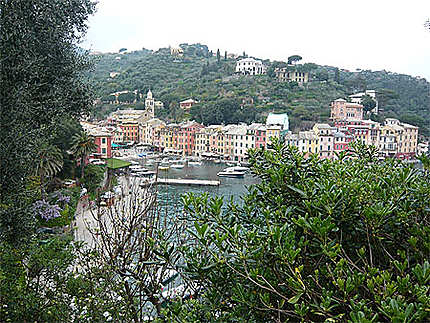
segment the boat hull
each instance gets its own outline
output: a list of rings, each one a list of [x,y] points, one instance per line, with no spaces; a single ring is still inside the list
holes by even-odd
[[[217,176],[222,177],[239,178],[240,178],[244,177],[245,173],[243,172],[233,172],[229,171],[231,172],[221,172],[217,173]]]

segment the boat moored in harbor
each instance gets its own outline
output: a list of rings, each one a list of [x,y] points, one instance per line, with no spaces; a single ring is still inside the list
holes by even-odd
[[[245,173],[244,171],[243,171],[226,170],[219,172],[217,174],[218,177],[224,177],[239,178],[244,177]]]
[[[188,164],[190,166],[201,166],[202,164],[202,162],[200,161],[189,161]]]
[[[185,165],[183,164],[173,164],[169,166],[172,168],[177,169],[181,169],[185,167]]]

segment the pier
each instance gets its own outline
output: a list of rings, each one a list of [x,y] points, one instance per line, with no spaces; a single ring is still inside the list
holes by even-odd
[[[155,184],[160,185],[158,184],[171,185],[192,186],[218,186],[220,185],[220,181],[216,180],[209,180],[187,179],[174,179],[158,178],[156,182],[154,181],[143,182],[139,185],[144,186],[153,185]]]

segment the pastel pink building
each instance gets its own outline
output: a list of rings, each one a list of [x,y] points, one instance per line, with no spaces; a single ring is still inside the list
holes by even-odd
[[[332,121],[343,120],[363,120],[363,105],[356,103],[350,103],[343,99],[338,99],[331,103],[331,114],[330,118]]]
[[[254,147],[258,149],[264,149],[266,146],[266,127],[262,124],[254,123],[249,126],[249,131],[250,135],[254,136],[254,143],[255,141]]]
[[[178,142],[176,147],[183,152],[183,155],[192,155],[195,148],[195,134],[201,130],[204,126],[194,121],[192,121],[181,124],[178,134]]]

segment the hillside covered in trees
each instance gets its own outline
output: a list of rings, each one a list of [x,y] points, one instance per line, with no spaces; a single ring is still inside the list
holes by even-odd
[[[310,73],[312,81],[300,87],[296,82],[284,83],[277,81],[274,74],[274,68],[287,66],[285,62],[262,60],[268,69],[266,75],[252,76],[235,75],[234,71],[237,58],[232,58],[226,53],[212,53],[205,44],[181,44],[183,55],[171,54],[170,48],[163,48],[156,51],[143,49],[138,51],[128,52],[124,49],[118,53],[109,53],[93,56],[96,63],[95,69],[90,76],[100,101],[95,111],[95,117],[101,117],[118,108],[118,104],[108,104],[114,102],[113,92],[130,91],[119,96],[118,100],[123,103],[131,103],[136,109],[143,108],[144,95],[150,87],[156,98],[164,103],[164,107],[155,113],[160,117],[174,121],[191,118],[206,124],[263,121],[268,112],[288,112],[292,130],[306,129],[316,122],[328,122],[330,102],[340,97],[345,98],[350,94],[368,89],[377,90],[379,103],[384,112],[376,118],[393,117],[420,127],[421,135],[430,136],[430,85],[425,79],[384,71],[361,70],[352,72],[329,66],[321,66],[313,63],[297,64],[296,69]],[[192,98],[200,102],[187,113],[179,109],[179,101]]]

